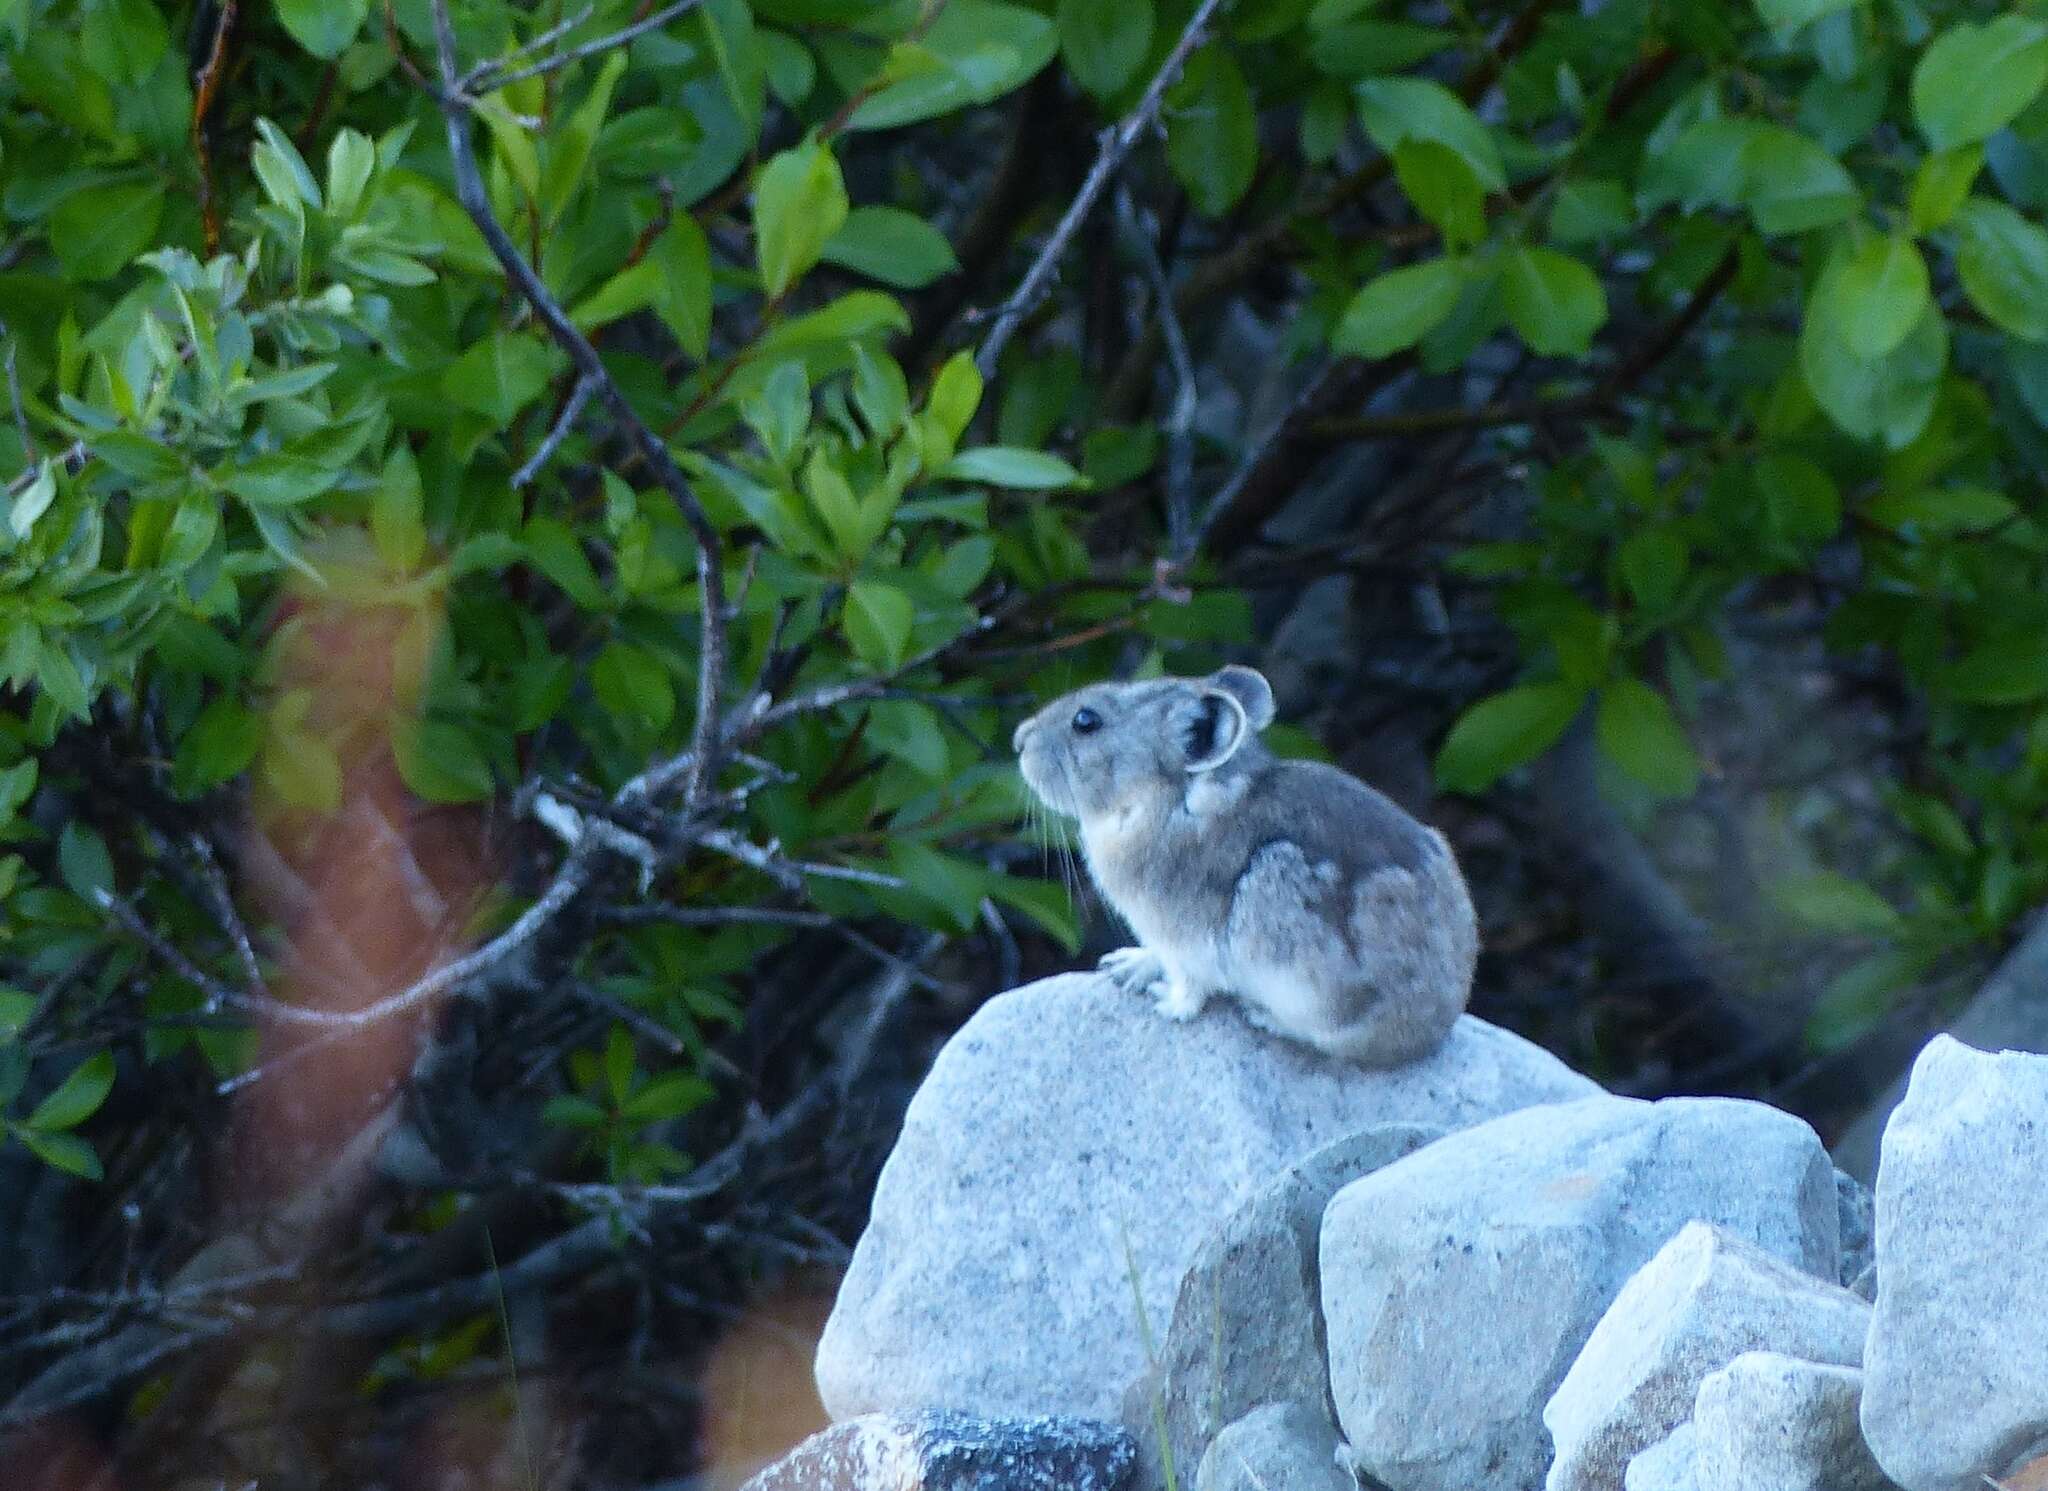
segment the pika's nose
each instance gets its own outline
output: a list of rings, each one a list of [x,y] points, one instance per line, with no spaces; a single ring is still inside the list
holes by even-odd
[[[1018,725],[1012,734],[1012,744],[1013,752],[1021,753],[1027,737],[1036,724],[1035,719],[1027,719]]]

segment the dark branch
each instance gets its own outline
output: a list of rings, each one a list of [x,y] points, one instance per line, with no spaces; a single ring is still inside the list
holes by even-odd
[[[1023,318],[1043,300],[1057,276],[1059,259],[1136,142],[1155,125],[1167,88],[1176,80],[1188,55],[1198,45],[1221,0],[1202,0],[1140,99],[1120,121],[1103,132],[1097,157],[1073,200],[1016,289],[996,312],[994,324],[977,353],[976,364],[985,379],[993,375],[1002,352]]]

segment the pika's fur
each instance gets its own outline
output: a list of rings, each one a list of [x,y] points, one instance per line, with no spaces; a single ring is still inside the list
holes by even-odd
[[[1467,1004],[1477,951],[1476,921],[1467,889],[1446,840],[1367,785],[1327,764],[1276,759],[1256,737],[1275,717],[1271,687],[1258,671],[1231,665],[1210,676],[1092,685],[1062,697],[1019,726],[1012,739],[1026,783],[1050,809],[1076,820],[1092,881],[1135,933],[1139,945],[1106,955],[1101,966],[1127,988],[1151,991],[1168,1018],[1191,1019],[1216,992],[1236,995],[1254,1023],[1338,1057],[1377,1067],[1415,1060],[1437,1047]]]

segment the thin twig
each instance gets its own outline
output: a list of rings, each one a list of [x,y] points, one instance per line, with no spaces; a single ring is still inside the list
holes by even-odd
[[[1331,372],[1332,364],[1324,362],[1245,453],[1221,488],[1216,492],[1186,536],[1185,543],[1169,552],[1168,559],[1176,568],[1191,559],[1221,515],[1234,506],[1250,481],[1277,447],[1291,437],[1321,396]]]
[[[11,334],[4,322],[0,322],[0,337],[6,338],[5,377],[12,410],[22,444],[25,467],[34,467],[41,458],[30,427],[19,378],[17,363],[18,342]]]
[[[822,862],[797,860],[787,857],[774,845],[758,845],[726,830],[713,829],[699,834],[699,841],[704,847],[753,868],[791,890],[802,891],[802,876],[836,879],[888,889],[904,889],[904,883],[900,877],[883,872]]]
[[[715,770],[721,738],[720,689],[726,658],[726,617],[720,536],[664,441],[641,419],[586,336],[579,330],[498,221],[485,189],[470,137],[469,107],[457,74],[454,36],[447,0],[431,0],[441,83],[439,102],[444,117],[457,196],[512,282],[583,376],[593,380],[622,431],[678,507],[696,542],[701,623],[697,708],[692,748],[683,776],[684,808],[693,808]],[[674,6],[656,14],[667,19]]]
[[[239,0],[221,0],[214,31],[205,59],[194,79],[194,94],[189,136],[197,170],[204,251],[211,256],[219,248],[221,225],[206,129],[207,117],[225,78],[227,42],[237,14]]]
[[[492,70],[508,67],[552,45],[589,20],[594,12],[594,5],[586,4],[572,14],[560,20],[500,57],[477,64],[463,78],[465,92],[475,92]]]
[[[102,888],[95,892],[95,900],[109,917],[142,943],[180,977],[201,991],[204,998],[203,1013],[212,1014],[224,1006],[240,1006],[249,1003],[247,999],[200,969],[173,944],[161,936],[125,901]]]
[[[552,458],[570,433],[590,397],[596,390],[596,384],[587,374],[578,378],[559,416],[539,447],[511,478],[513,489],[520,489],[531,483]]]
[[[1014,292],[995,313],[995,322],[977,353],[976,364],[985,379],[992,376],[1004,349],[1024,317],[1044,299],[1057,276],[1058,264],[1066,248],[1137,141],[1155,125],[1167,90],[1178,76],[1186,59],[1199,42],[1222,0],[1202,0],[1136,105],[1117,123],[1102,133],[1097,157],[1075,197]]]
[[[210,840],[201,832],[190,835],[189,843],[216,911],[230,937],[243,968],[244,978],[251,993],[259,997],[268,997],[269,993],[250,936],[234,902],[229,884]]]
[[[1120,224],[1152,290],[1154,315],[1159,318],[1175,383],[1175,397],[1162,427],[1168,449],[1164,482],[1169,551],[1178,554],[1191,547],[1193,516],[1193,425],[1199,398],[1195,369],[1177,311],[1170,281],[1151,235],[1145,231],[1128,191],[1120,190],[1116,201]]]
[[[661,27],[702,4],[704,0],[676,0],[672,4],[610,34],[576,46],[524,66],[508,70],[498,61],[481,64],[459,80],[452,78],[444,66],[443,80],[464,95],[493,91],[524,80],[556,71],[575,62],[628,44],[643,34]]]

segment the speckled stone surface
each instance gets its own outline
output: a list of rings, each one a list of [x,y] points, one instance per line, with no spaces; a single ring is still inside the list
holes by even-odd
[[[1138,1446],[1130,1434],[1109,1423],[1059,1416],[995,1419],[945,1411],[908,1415],[868,1415],[833,1426],[817,1434],[747,1482],[741,1491],[1123,1491],[1137,1462]]]

